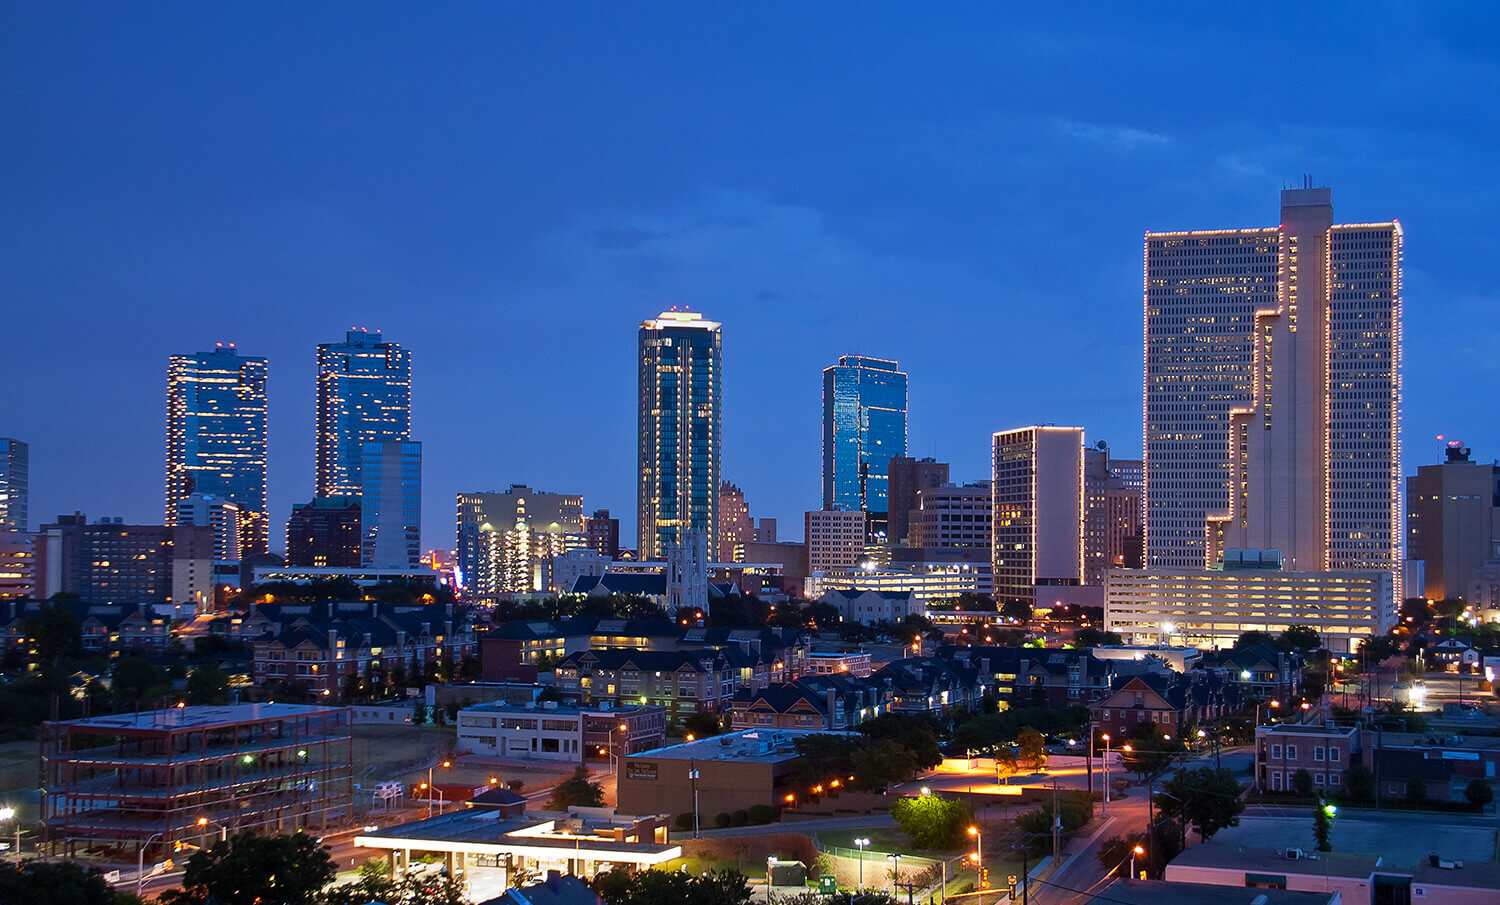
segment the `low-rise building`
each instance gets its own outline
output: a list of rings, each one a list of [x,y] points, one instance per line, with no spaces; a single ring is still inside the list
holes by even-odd
[[[1134,879],[1117,879],[1086,901],[1086,905],[1348,905],[1338,892],[1307,892],[1251,886],[1239,888],[1198,883],[1157,881]]]
[[[786,730],[748,730],[685,743],[624,757],[618,776],[619,807],[626,810],[661,810],[672,814],[693,813],[696,798],[699,814],[709,816],[762,805],[775,806],[782,804],[789,791],[789,780],[796,757],[796,740],[815,733]]]
[[[1359,728],[1315,725],[1280,724],[1256,726],[1255,776],[1257,788],[1274,792],[1291,791],[1294,787],[1294,776],[1300,770],[1308,770],[1317,792],[1344,793],[1349,787],[1349,770],[1364,761]]]
[[[619,706],[634,703],[663,705],[675,718],[680,714],[721,711],[740,686],[744,669],[754,670],[755,658],[734,648],[718,649],[705,648],[697,651],[659,651],[620,649],[589,650],[563,658],[554,671],[554,685],[564,696],[588,704]]]
[[[1423,902],[1432,905],[1488,905],[1495,901],[1495,890],[1500,888],[1500,863],[1455,862],[1435,855],[1415,865],[1391,864],[1378,855],[1331,852],[1306,853],[1298,849],[1267,849],[1213,844],[1190,846],[1165,867],[1166,888],[1180,883],[1233,888],[1239,890],[1305,892],[1337,896],[1332,901],[1346,904]]]
[[[616,757],[633,752],[660,747],[665,739],[666,709],[658,706],[610,707],[575,707],[552,702],[518,705],[495,702],[461,709],[458,714],[457,747],[462,750],[512,759],[530,759],[580,763],[587,759]]]
[[[887,591],[867,589],[861,590],[836,588],[825,591],[821,597],[821,602],[838,610],[841,620],[849,622],[871,623],[881,621],[900,622],[910,615],[920,615],[924,608],[911,591]]]
[[[738,729],[848,730],[889,710],[883,686],[846,673],[828,675],[803,677],[789,683],[777,683],[759,690],[741,689],[730,702],[733,729]]]
[[[1117,676],[1113,681],[1110,693],[1091,706],[1090,711],[1100,730],[1123,737],[1133,730],[1147,726],[1178,737],[1193,725],[1219,719],[1238,711],[1243,700],[1239,685],[1214,676],[1199,674],[1184,677],[1163,668],[1162,672]]]

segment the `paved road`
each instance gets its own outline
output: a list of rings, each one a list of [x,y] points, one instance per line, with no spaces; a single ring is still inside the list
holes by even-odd
[[[1043,881],[1033,881],[1029,900],[1037,905],[1075,905],[1086,902],[1103,887],[1109,874],[1099,863],[1097,855],[1103,843],[1113,837],[1143,830],[1147,820],[1147,801],[1143,790],[1133,790],[1129,798],[1112,801],[1109,806],[1109,817],[1092,831],[1089,836],[1076,838],[1068,845],[1063,855],[1062,865]],[[1122,875],[1129,870],[1128,864],[1117,868],[1113,875]]]

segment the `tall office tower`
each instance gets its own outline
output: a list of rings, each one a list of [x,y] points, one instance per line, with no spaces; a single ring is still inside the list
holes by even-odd
[[[126,525],[121,518],[105,518],[89,525],[82,513],[57,517],[56,523],[42,526],[35,547],[37,597],[45,598],[57,593],[76,593],[86,602],[132,605],[170,603],[193,606],[202,612],[213,603],[214,577],[213,531],[210,526],[158,526]]]
[[[420,567],[421,471],[421,442],[407,440],[384,440],[362,443],[360,471],[361,488],[360,499],[362,528],[361,567],[377,569],[411,569]]]
[[[0,438],[0,530],[28,531],[29,518],[29,446],[25,442],[10,438]]]
[[[1143,568],[1142,488],[1131,485],[1131,477],[1114,472],[1112,463],[1111,474],[1105,493],[1105,568]]]
[[[1373,569],[1398,572],[1402,229],[1397,222],[1333,225],[1330,189],[1306,187],[1283,191],[1280,227],[1204,232],[1147,233],[1145,241],[1145,374],[1146,551],[1148,568],[1201,568],[1219,559],[1225,548],[1278,549],[1288,572]]]
[[[1083,580],[1083,528],[1084,508],[1082,427],[1032,426],[993,434],[993,526],[992,565],[996,600],[1035,603],[1037,587],[1078,586]]]
[[[361,494],[360,470],[366,442],[410,439],[410,353],[397,344],[384,342],[381,333],[360,329],[347,332],[345,342],[318,345],[316,492],[319,497]]]
[[[523,484],[513,484],[504,492],[459,493],[457,497],[457,558],[464,589],[472,596],[490,597],[503,592],[549,589],[551,582],[550,559],[565,551],[585,547],[587,542],[582,495],[539,492]],[[614,521],[615,547],[618,554],[618,521]],[[607,511],[600,511],[607,520]]]
[[[213,351],[170,356],[167,375],[166,524],[176,524],[179,502],[195,494],[212,495],[238,504],[241,548],[244,556],[267,553],[268,529],[266,498],[267,452],[267,358],[240,355],[233,344],[219,343]]]
[[[611,517],[608,509],[598,509],[589,517],[584,518],[585,548],[612,559],[618,558],[620,554],[619,533],[619,520]]]
[[[870,513],[869,526],[872,536],[888,535],[889,489],[889,466],[893,458],[906,456],[907,422],[907,375],[899,370],[897,362],[848,354],[823,372],[823,509],[861,510]]]
[[[638,557],[642,560],[663,560],[672,544],[681,540],[688,528],[704,528],[706,538],[718,538],[718,493],[720,477],[722,388],[721,365],[722,325],[691,312],[668,311],[642,323],[639,330],[638,499]]]
[[[805,542],[809,572],[853,569],[860,562],[868,535],[867,513],[859,510],[821,510],[805,512]]]
[[[362,564],[362,522],[360,498],[352,496],[315,497],[308,503],[294,506],[286,526],[286,559],[289,566],[316,567],[357,568]]]
[[[737,549],[742,551],[745,544],[755,542],[755,531],[743,490],[727,480],[721,482],[719,492],[719,532],[717,540],[717,551],[718,561],[723,563],[744,561],[735,554]]]
[[[1433,600],[1468,597],[1468,587],[1480,566],[1495,558],[1500,539],[1500,465],[1470,461],[1470,450],[1459,441],[1448,442],[1443,463],[1419,466],[1415,475],[1406,478],[1407,520],[1407,558],[1422,561],[1425,584],[1422,595]]]
[[[179,500],[173,524],[179,526],[207,526],[213,529],[214,547],[214,560],[222,562],[239,562],[243,555],[242,513],[239,505],[233,501],[209,494],[192,494]]]
[[[949,463],[940,463],[930,457],[919,459],[902,456],[894,456],[890,460],[888,474],[889,485],[888,498],[888,540],[891,545],[900,545],[906,543],[912,512],[919,508],[919,493],[924,490],[941,487],[949,483]]]
[[[1083,529],[1084,585],[1101,585],[1107,561],[1108,523],[1108,489],[1110,481],[1109,450],[1107,443],[1100,441],[1095,447],[1083,449],[1083,474],[1084,510]]]

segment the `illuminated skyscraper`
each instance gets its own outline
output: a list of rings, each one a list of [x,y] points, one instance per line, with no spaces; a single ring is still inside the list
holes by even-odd
[[[407,440],[383,440],[363,443],[362,449],[360,505],[363,535],[361,565],[366,568],[399,570],[419,567],[421,557],[420,532],[421,502],[421,443]]]
[[[755,531],[743,490],[728,480],[721,482],[719,492],[719,530],[716,553],[719,562],[736,562],[736,550],[742,551],[745,545],[754,541]]]
[[[824,369],[823,422],[823,509],[863,510],[871,514],[869,529],[873,534],[886,532],[890,459],[906,456],[907,420],[907,376],[894,361],[850,355],[841,357],[837,365]]]
[[[347,332],[345,342],[319,344],[318,353],[316,489],[319,497],[361,494],[360,472],[364,443],[391,440],[408,440],[410,436],[410,353],[398,345],[384,342],[380,333],[361,329]]]
[[[992,564],[995,599],[1002,601],[1016,600],[1034,603],[1038,587],[1072,587],[1081,585],[1084,573],[1083,537],[1085,509],[1082,427],[1031,426],[993,434]]]
[[[475,597],[490,597],[503,592],[544,590],[551,559],[562,551],[586,545],[582,495],[539,492],[523,484],[513,484],[504,492],[469,492],[457,494],[457,540],[456,561],[465,592]]]
[[[253,555],[267,552],[266,474],[267,470],[267,359],[240,355],[232,344],[219,344],[212,352],[170,356],[167,379],[167,412],[165,524],[177,524],[180,503],[195,495],[209,495],[238,503],[241,554]]]
[[[638,494],[638,555],[642,560],[665,559],[670,545],[681,540],[688,528],[703,528],[703,538],[717,538],[721,442],[721,325],[692,312],[669,311],[642,323],[639,332]]]
[[[29,446],[25,442],[9,438],[0,438],[0,530],[27,531],[29,519]]]
[[[1397,222],[1333,225],[1330,189],[1308,187],[1283,191],[1279,228],[1146,234],[1145,247],[1145,515],[1147,568],[1201,568],[1218,560],[1225,548],[1278,549],[1288,571],[1313,572],[1371,569],[1398,572],[1402,229]]]

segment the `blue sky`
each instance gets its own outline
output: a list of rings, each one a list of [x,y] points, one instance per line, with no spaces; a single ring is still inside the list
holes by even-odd
[[[1406,466],[1436,460],[1436,434],[1465,438],[1481,460],[1500,457],[1496,417],[1496,154],[1500,29],[1488,13],[1390,4],[1154,4],[1144,11],[1012,4],[610,3],[446,4],[7,4],[0,12],[0,288],[6,328],[0,432],[32,443],[32,523],[75,509],[145,521],[161,518],[165,359],[227,340],[270,359],[272,524],[312,494],[314,348],[355,324],[378,328],[413,351],[414,435],[425,442],[424,545],[452,545],[453,493],[525,482],[613,510],[634,543],[635,326],[661,309],[687,305],[724,323],[724,475],[746,489],[753,515],[781,517],[792,535],[819,498],[821,369],[846,352],[897,358],[910,375],[910,451],[951,461],[956,480],[986,477],[991,431],[1041,421],[1078,424],[1126,457],[1140,449],[1141,237],[1144,230],[1274,225],[1278,190],[1307,174],[1333,188],[1339,222],[1400,219],[1406,230]]]

